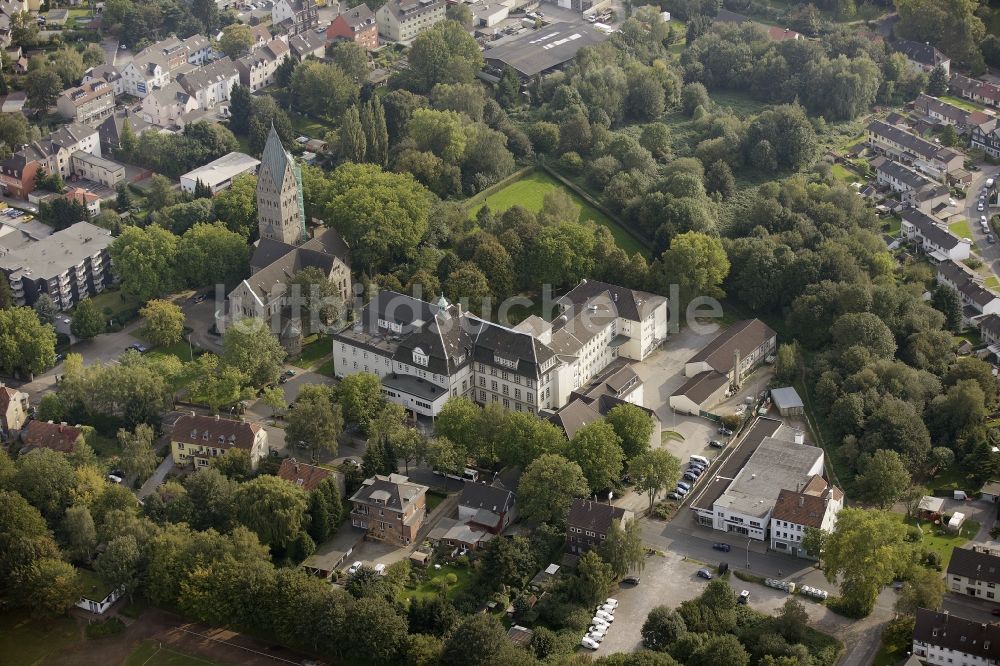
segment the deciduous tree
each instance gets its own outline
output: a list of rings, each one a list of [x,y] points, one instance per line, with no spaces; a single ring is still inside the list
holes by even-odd
[[[526,468],[519,485],[518,494],[519,511],[526,520],[556,524],[564,524],[573,498],[586,497],[590,492],[586,478],[578,464],[554,453],[548,453],[540,456]]]
[[[245,375],[251,384],[257,386],[277,381],[281,370],[281,365],[286,355],[277,338],[269,329],[262,319],[247,318],[234,323],[226,329],[223,339],[223,351],[222,360],[224,364],[235,368]]]
[[[168,346],[180,341],[184,326],[185,317],[180,307],[169,301],[157,299],[152,299],[140,310],[140,314],[145,320],[143,334],[151,343],[157,346]]]
[[[78,303],[71,316],[71,322],[70,329],[74,336],[82,340],[90,339],[104,332],[106,327],[103,314],[97,309],[92,300],[88,298],[84,298]]]

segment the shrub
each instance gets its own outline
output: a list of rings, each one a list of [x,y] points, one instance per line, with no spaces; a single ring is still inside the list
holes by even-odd
[[[906,540],[912,543],[921,542],[923,533],[921,529],[916,526],[911,525],[907,527]]]
[[[562,168],[572,173],[577,173],[581,169],[583,162],[581,156],[575,152],[571,151],[562,155],[559,160]]]
[[[126,628],[124,623],[118,617],[113,617],[106,620],[93,622],[87,625],[85,632],[87,638],[99,638],[117,634],[123,632]]]

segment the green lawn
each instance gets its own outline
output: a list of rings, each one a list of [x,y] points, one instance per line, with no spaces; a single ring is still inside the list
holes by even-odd
[[[924,534],[920,543],[923,548],[936,553],[940,556],[942,569],[946,571],[953,549],[961,547],[970,539],[975,537],[981,525],[976,521],[968,520],[964,523],[958,534],[949,533],[927,521],[907,520],[903,514],[891,514],[895,519],[910,525],[918,525],[922,530]]]
[[[116,317],[122,313],[136,309],[142,305],[139,301],[129,296],[125,295],[119,290],[106,290],[103,292],[91,297],[93,303],[101,313],[108,317]]]
[[[153,356],[175,356],[185,363],[193,360],[193,357],[198,355],[199,350],[191,346],[188,340],[184,339],[171,345],[158,347],[149,352],[148,355]],[[192,356],[192,349],[194,350],[194,356]]]
[[[332,353],[332,345],[329,337],[324,335],[315,334],[303,339],[303,345],[302,352],[299,358],[293,362],[294,366],[307,370],[313,368],[320,361],[328,356]]]
[[[288,114],[292,127],[296,133],[316,139],[325,139],[326,134],[333,128],[322,122],[312,118],[292,112]]]
[[[433,598],[438,594],[438,590],[433,581],[438,578],[443,578],[452,572],[457,578],[457,582],[447,590],[447,597],[452,598],[471,583],[472,575],[470,568],[457,566],[453,564],[444,564],[440,570],[428,569],[428,579],[415,588],[405,587],[401,594],[403,598],[414,599],[426,599]]]
[[[927,487],[933,491],[943,491],[963,490],[969,494],[977,492],[981,489],[983,482],[974,475],[960,468],[956,465],[932,478],[923,482]]]
[[[431,490],[426,493],[426,511],[428,515],[442,502],[446,499],[447,495],[436,491]]]
[[[835,178],[848,184],[858,181],[861,177],[841,164],[833,164],[831,167],[830,172]]]
[[[106,583],[94,572],[86,569],[77,569],[78,576],[83,586],[84,594],[87,598],[96,601],[100,601],[107,597],[113,590],[113,586]]]
[[[163,646],[160,642],[149,640],[143,642],[141,646],[125,660],[124,666],[201,666],[207,664],[217,664],[217,662],[185,654]]]
[[[901,663],[906,658],[908,651],[912,649],[912,641],[907,641],[900,643],[887,643],[883,641],[880,648],[873,662],[873,666],[896,666]]]
[[[991,289],[1000,289],[1000,278],[993,276],[989,276],[984,281],[984,287]]]
[[[554,189],[562,187],[560,183],[541,170],[537,170],[486,198],[486,203],[493,212],[503,212],[515,205],[519,205],[534,212],[541,210],[545,194]],[[580,221],[591,220],[610,229],[618,245],[630,255],[639,252],[648,256],[648,250],[616,223],[601,212],[570,191],[570,195],[581,208]],[[479,205],[469,211],[471,217],[483,206]]]
[[[768,106],[767,104],[754,99],[749,95],[743,92],[722,90],[712,90],[710,94],[713,101],[721,107],[728,107],[739,117],[744,118],[758,114]]]
[[[945,95],[938,98],[942,100],[963,109],[970,111],[982,111],[984,107],[964,98],[949,95]]]
[[[883,227],[884,231],[891,236],[898,236],[901,228],[901,217],[897,215],[891,215],[887,221],[887,226]]]
[[[332,357],[313,370],[313,372],[327,376],[333,376],[334,368],[333,360]]]
[[[960,238],[973,238],[972,233],[967,221],[963,219],[959,219],[949,225],[949,231]]]
[[[42,663],[48,657],[81,640],[81,635],[75,621],[67,617],[46,621],[33,620],[26,613],[18,611],[0,614],[0,653],[3,663],[21,666],[32,666]]]

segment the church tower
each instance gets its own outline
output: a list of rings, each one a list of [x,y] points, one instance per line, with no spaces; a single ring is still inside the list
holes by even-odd
[[[260,237],[279,241],[291,245],[299,245],[308,239],[305,222],[301,172],[290,153],[285,150],[272,124],[264,149],[258,174],[256,196]]]

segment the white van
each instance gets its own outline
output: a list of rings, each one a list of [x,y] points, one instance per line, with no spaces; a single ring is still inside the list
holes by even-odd
[[[689,461],[693,463],[698,463],[707,466],[710,464],[708,459],[702,456],[696,455],[691,455]]]
[[[473,482],[478,482],[479,476],[478,472],[476,470],[469,468],[464,468],[461,479]]]
[[[986,181],[986,185],[985,183],[986,188],[992,188],[995,182],[994,178],[988,178]]]

